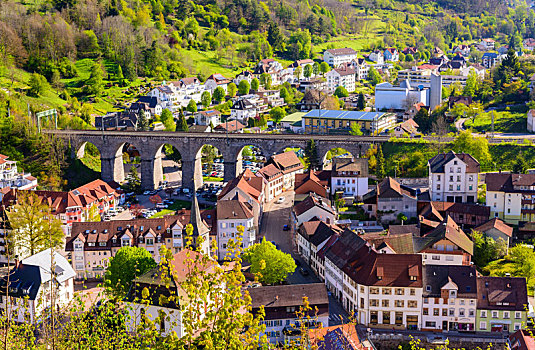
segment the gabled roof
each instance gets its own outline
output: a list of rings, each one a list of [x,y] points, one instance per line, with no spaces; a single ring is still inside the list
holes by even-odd
[[[236,100],[233,104],[231,109],[238,110],[246,110],[255,109],[255,106],[249,100],[245,99],[241,98],[243,99]]]
[[[264,286],[248,289],[251,300],[251,307],[255,309],[259,308],[263,306],[266,308],[283,308],[291,306],[300,307],[303,303],[303,298],[307,296],[308,302],[311,306],[317,305],[328,304],[329,302],[326,288],[323,283],[311,283],[309,284]]]
[[[263,176],[266,180],[270,181],[279,177],[283,176],[283,174],[281,170],[277,168],[274,164],[269,164],[265,166],[258,170],[257,174],[259,174]]]
[[[232,121],[227,121],[218,125],[213,129],[218,130],[226,130],[229,132],[233,132],[241,130],[241,129],[245,128],[245,125],[236,120],[230,120]]]
[[[312,221],[304,222],[298,230],[298,233],[313,245],[317,247],[319,245],[330,238],[333,235],[337,235],[341,234],[343,230],[339,226],[327,224],[320,220],[314,220]]]
[[[430,265],[426,265],[424,269],[424,276],[423,283],[424,287],[423,294],[424,297],[441,297],[441,289],[450,282],[454,283],[457,287],[458,298],[477,298],[477,278],[478,274],[475,266],[458,266]],[[427,289],[429,285],[430,290]]]
[[[535,339],[531,330],[520,329],[512,334],[510,334],[508,339],[510,346],[510,350],[528,350],[535,349]]]
[[[535,174],[519,174],[497,173],[488,173],[485,177],[485,182],[487,187],[487,191],[514,192],[520,192],[520,190],[517,190],[513,187],[518,186],[535,186]]]
[[[209,80],[213,80],[215,81],[217,85],[227,84],[230,83],[230,80],[219,73],[215,73],[217,74],[213,74],[206,79]]]
[[[325,51],[328,52],[332,55],[335,56],[352,55],[356,55],[357,53],[354,49],[350,48],[340,48],[336,49],[329,49]]]
[[[299,170],[305,168],[297,155],[294,151],[288,151],[282,153],[271,156],[269,162],[272,163],[285,174]]]
[[[475,228],[474,227],[474,231],[485,233],[491,229],[495,229],[501,232],[510,237],[512,237],[513,228],[504,223],[503,221],[497,218],[494,218]]]
[[[327,197],[327,181],[320,180],[312,170],[307,173],[301,174],[295,174],[294,190],[295,194],[307,194],[313,192],[323,197]]]
[[[304,200],[298,204],[294,206],[293,210],[296,216],[299,216],[313,208],[316,207],[320,208],[334,215],[335,214],[334,210],[330,204],[329,204],[328,200],[313,193],[309,193],[311,194]]]
[[[450,151],[451,152],[439,154],[429,160],[428,163],[430,167],[430,171],[433,173],[445,173],[444,166],[451,161],[456,158],[465,163],[466,165],[466,172],[471,173],[479,173],[480,169],[480,165],[478,161],[469,154],[465,153],[457,153]]]
[[[258,202],[263,188],[263,178],[259,177],[252,173],[250,169],[246,169],[242,174],[227,183],[227,184],[222,190],[218,198],[218,200],[224,197],[224,196],[235,188],[238,188],[245,193],[251,196],[254,200]]]
[[[217,214],[217,220],[226,220],[230,219],[235,220],[252,219],[254,216],[252,211],[248,204],[242,202],[238,200],[225,200],[221,201],[218,201],[216,206]]]
[[[361,176],[368,176],[368,158],[333,158],[332,168],[333,176],[338,175],[342,172],[352,172],[357,173]]]
[[[411,254],[416,253],[414,248],[413,239],[413,235],[410,233],[405,233],[392,235],[390,234],[385,235],[381,233],[369,233],[361,236],[363,238],[371,244],[375,249],[379,250],[386,246],[393,250],[397,254]]]
[[[450,216],[446,216],[445,220],[433,230],[423,237],[429,239],[422,250],[431,246],[435,243],[443,239],[448,240],[453,243],[460,248],[471,255],[473,255],[473,243],[469,237],[464,233]]]
[[[378,198],[390,198],[401,197],[404,195],[416,199],[416,192],[412,189],[406,186],[402,185],[394,179],[390,177],[386,177],[384,180],[377,184],[376,191]]]
[[[508,310],[523,311],[529,306],[528,301],[526,279],[522,277],[494,277],[482,276],[477,278],[477,309],[500,310]]]

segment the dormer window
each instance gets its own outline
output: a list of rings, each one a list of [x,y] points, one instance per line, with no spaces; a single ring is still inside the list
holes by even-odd
[[[99,246],[106,246],[106,242],[99,242]]]

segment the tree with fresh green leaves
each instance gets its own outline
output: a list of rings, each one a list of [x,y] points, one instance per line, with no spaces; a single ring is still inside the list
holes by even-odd
[[[307,141],[307,145],[305,149],[305,155],[304,159],[306,165],[309,170],[318,170],[320,169],[322,165],[319,158],[318,154],[317,147],[314,140],[310,139],[311,140]]]
[[[99,96],[101,94],[104,87],[102,67],[98,62],[95,62],[91,68],[91,72],[89,77],[85,83],[85,90],[87,94]]]
[[[189,128],[184,114],[182,110],[180,110],[179,115],[178,122],[176,126],[176,131],[186,132],[189,131]]]
[[[295,67],[293,72],[293,76],[298,80],[301,78],[303,71],[302,67],[300,66],[296,66],[298,67]]]
[[[28,84],[30,88],[29,91],[29,95],[36,97],[40,96],[46,89],[48,85],[46,78],[44,76],[37,73],[33,73],[32,75],[31,73],[30,79]]]
[[[269,113],[271,119],[274,121],[275,125],[276,127],[282,119],[286,116],[286,110],[279,106],[276,107],[272,108]]]
[[[31,256],[48,248],[59,248],[63,245],[64,234],[61,227],[62,223],[54,215],[51,208],[37,196],[36,192],[30,191],[18,191],[16,204],[7,208],[6,212],[11,230],[9,234],[5,237],[8,248],[22,259]]]
[[[248,81],[246,80],[241,80],[238,86],[238,93],[241,95],[247,95],[249,92],[251,87]]]
[[[224,101],[225,99],[226,93],[224,89],[220,86],[218,86],[214,91],[213,95],[213,99],[218,103],[220,103]]]
[[[195,100],[191,99],[188,103],[186,110],[191,113],[196,113],[197,111],[197,102],[196,104]]]
[[[369,71],[368,72],[368,79],[372,85],[373,86],[374,86],[382,82],[382,78],[381,76],[374,67],[370,67]]]
[[[463,95],[474,97],[478,88],[478,83],[476,75],[473,71],[469,76],[466,82],[466,84],[463,91]]]
[[[321,70],[320,64],[316,61],[315,61],[312,66],[312,72],[314,76],[318,76],[320,74]]]
[[[234,97],[236,96],[237,88],[236,84],[234,83],[230,83],[228,86],[228,94],[230,97]]]
[[[291,255],[278,250],[271,242],[267,241],[264,237],[260,243],[255,244],[247,249],[243,253],[243,259],[251,264],[251,272],[256,275],[261,283],[273,285],[284,281],[289,275],[295,271],[296,267],[295,262]]]
[[[283,86],[280,90],[280,97],[283,98],[286,104],[290,104],[293,103],[293,98],[292,94],[290,94],[287,88]]]
[[[124,298],[129,289],[134,278],[158,266],[149,251],[142,247],[134,247],[126,246],[119,249],[114,256],[110,258],[108,266],[105,273],[105,283],[110,289],[113,296],[119,299]]]
[[[493,261],[497,260],[501,258],[507,254],[507,243],[500,237],[497,242],[492,238],[483,233],[475,231],[472,231],[470,236],[474,244],[474,251],[473,260],[476,266],[483,268]]]
[[[351,135],[356,136],[362,136],[363,134],[363,133],[360,126],[357,122],[352,122],[350,128],[351,128],[349,132]]]
[[[142,109],[140,109],[138,117],[137,128],[137,130],[142,131],[147,131],[149,128],[149,123],[148,118],[145,111]]]
[[[312,65],[308,64],[307,63],[304,67],[304,72],[303,70],[304,77],[308,79],[312,76],[313,72],[313,70]]]
[[[330,67],[327,62],[323,61],[320,65],[320,71],[323,77],[327,72],[329,72],[330,71]]]
[[[164,109],[160,117],[161,122],[163,123],[166,131],[175,131],[176,127],[176,126],[172,112],[167,109]]]
[[[365,109],[366,105],[365,97],[363,93],[364,92],[360,92],[358,96],[357,103],[357,107],[356,105],[357,110],[361,111]]]
[[[260,82],[263,87],[267,90],[271,89],[272,79],[271,75],[267,73],[262,73],[260,77]]]
[[[383,146],[379,145],[376,157],[376,175],[378,180],[382,180],[386,175],[386,172],[385,167],[386,169],[385,159],[383,154],[382,147]]]
[[[253,78],[251,82],[250,87],[253,91],[258,91],[260,84],[259,80],[257,78]]]
[[[492,159],[491,155],[489,151],[488,139],[481,137],[474,137],[472,133],[468,130],[459,133],[453,142],[452,147],[454,151],[459,153],[463,152],[471,155],[483,165],[487,165],[491,163]]]
[[[527,279],[528,290],[531,290],[535,284],[535,252],[532,247],[523,244],[519,244],[509,249],[508,253],[504,258],[496,260],[491,260],[483,270],[491,276],[504,276],[508,274],[513,277],[523,277]],[[486,255],[483,255],[484,259],[486,260]]]
[[[204,107],[205,109],[209,107],[210,106],[212,101],[212,97],[209,91],[204,91],[201,96],[201,103]]]
[[[343,86],[339,86],[335,89],[334,96],[341,98],[349,96],[349,94],[345,87]]]
[[[411,54],[407,54],[405,57],[405,62],[413,62],[415,60],[413,55]]]

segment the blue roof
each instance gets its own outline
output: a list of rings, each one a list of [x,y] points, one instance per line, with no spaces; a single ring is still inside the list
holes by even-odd
[[[372,121],[377,118],[380,118],[387,113],[377,112],[349,111],[341,110],[319,110],[315,109],[308,112],[304,117],[317,117],[329,119],[351,120],[364,121]]]
[[[488,52],[484,53],[482,57],[498,58],[496,57],[498,57],[498,53],[492,52]]]

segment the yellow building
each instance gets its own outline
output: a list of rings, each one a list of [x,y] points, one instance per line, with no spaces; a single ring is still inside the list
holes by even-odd
[[[370,133],[386,131],[392,129],[396,123],[396,117],[394,113],[372,112],[351,111],[337,110],[321,110],[315,109],[310,111],[303,117],[305,133],[328,133],[329,131],[338,132],[349,132],[354,124],[357,124],[364,133]]]

